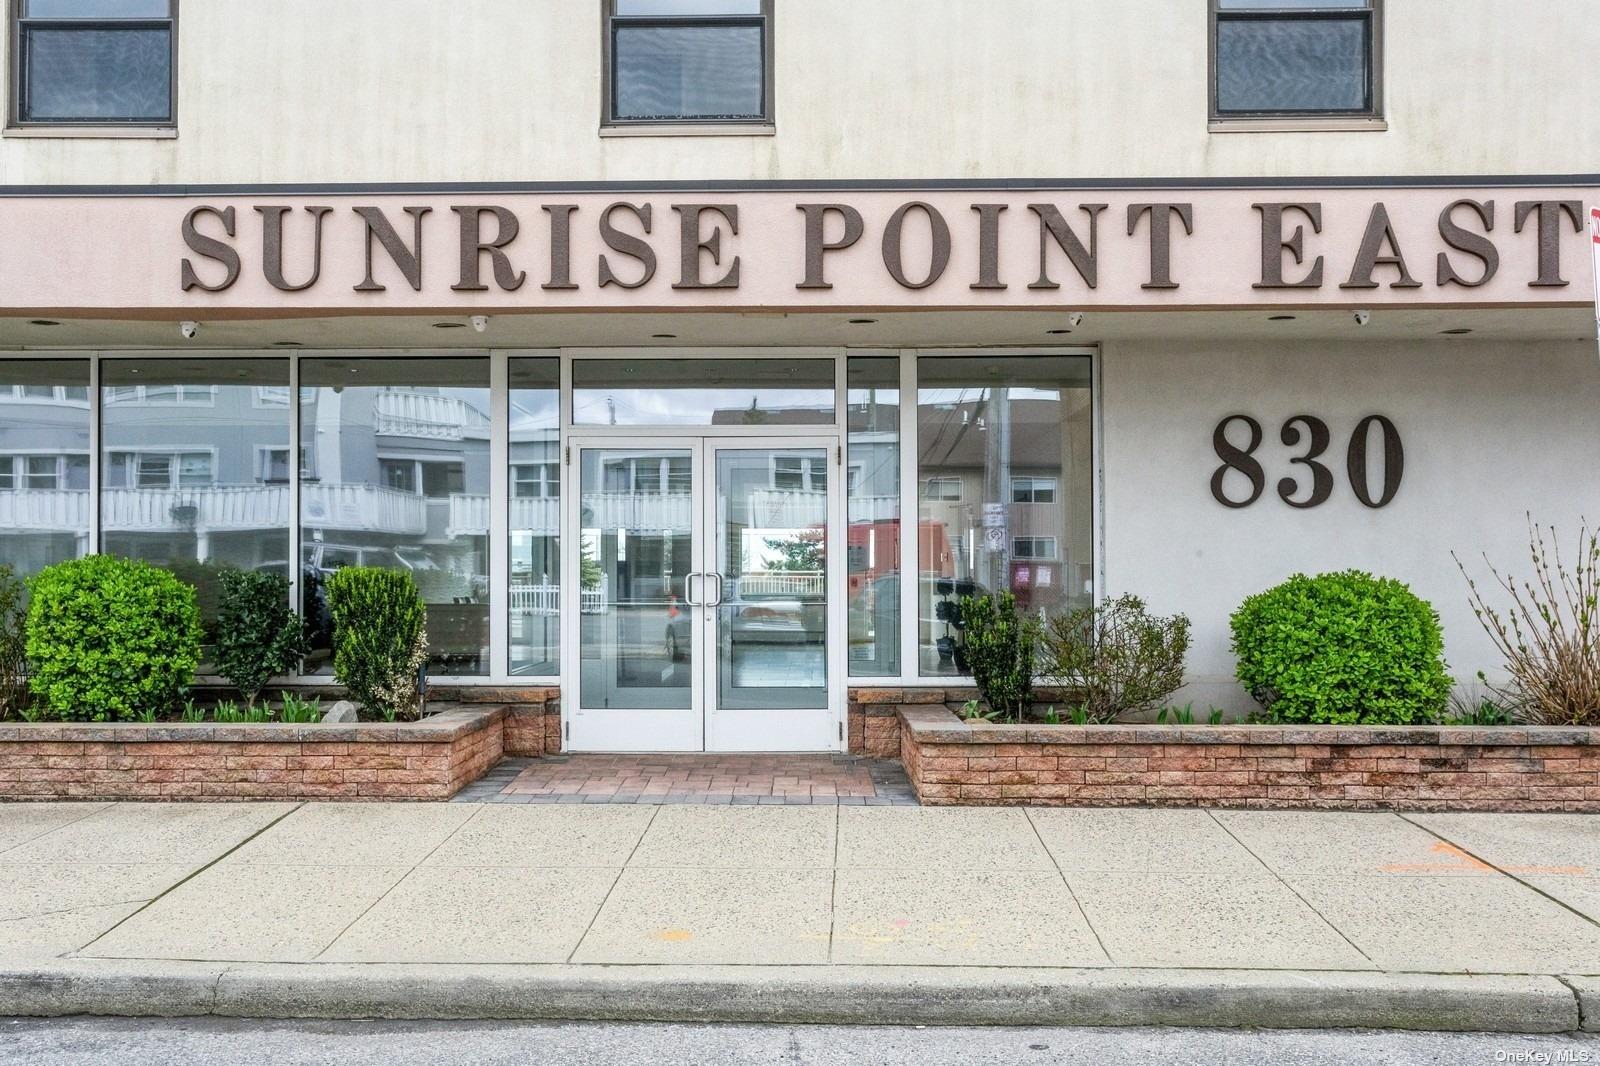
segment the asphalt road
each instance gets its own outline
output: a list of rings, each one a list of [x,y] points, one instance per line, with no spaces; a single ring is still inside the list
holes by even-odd
[[[1543,1036],[1355,1031],[1259,1031],[1172,1029],[871,1028],[863,1027],[606,1024],[259,1022],[218,1019],[139,1020],[76,1018],[0,1020],[0,1063],[142,1066],[146,1064],[383,1064],[624,1064],[873,1064],[883,1066],[1140,1062],[1213,1066],[1247,1064],[1348,1066],[1357,1063],[1432,1066],[1508,1063],[1600,1063],[1600,1036]]]

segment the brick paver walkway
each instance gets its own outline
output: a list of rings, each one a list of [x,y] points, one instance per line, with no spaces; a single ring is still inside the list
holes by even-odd
[[[768,804],[916,805],[917,801],[899,762],[836,754],[680,754],[612,755],[585,754],[504,760],[487,775],[455,796],[458,801],[519,803]]]

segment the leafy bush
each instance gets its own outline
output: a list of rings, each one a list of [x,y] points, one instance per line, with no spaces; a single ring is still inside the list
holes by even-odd
[[[0,565],[0,721],[20,715],[28,705],[27,676],[24,619],[26,586],[15,574],[11,565]]]
[[[1532,579],[1519,581],[1488,564],[1489,571],[1509,602],[1504,608],[1491,605],[1457,558],[1469,588],[1469,601],[1476,616],[1504,659],[1511,684],[1493,690],[1498,702],[1517,708],[1531,720],[1541,724],[1600,725],[1600,534],[1584,525],[1576,539],[1576,559],[1570,570],[1561,555],[1555,529],[1539,526],[1528,518]]]
[[[217,671],[231,682],[252,706],[264,685],[274,676],[294,669],[304,648],[301,622],[290,603],[288,580],[270,572],[229,570],[222,573],[215,652]]]
[[[1143,600],[1131,594],[1100,605],[1086,607],[1050,619],[1045,628],[1040,673],[1051,685],[1069,691],[1074,702],[1083,708],[1087,722],[1108,723],[1128,712],[1154,707],[1184,684],[1184,662],[1189,643],[1190,621],[1182,614],[1164,618],[1149,614]]]
[[[165,570],[137,561],[97,555],[49,566],[32,577],[26,627],[26,654],[31,665],[30,686],[49,716],[67,719],[85,716],[92,720],[134,719],[149,711],[164,713],[175,708],[193,677],[198,660],[201,633],[194,589]]]
[[[408,572],[368,567],[343,567],[327,578],[326,592],[333,623],[334,670],[336,679],[344,685],[352,698],[367,709],[391,721],[400,715],[420,715],[419,671],[426,658],[425,606]]]
[[[981,695],[994,714],[1020,722],[1031,706],[1033,682],[1041,626],[1035,617],[1017,614],[1014,594],[1004,591],[995,596],[963,597],[960,602],[962,623],[961,664],[971,675]]]
[[[1437,612],[1402,583],[1354,570],[1315,576],[1295,575],[1279,586],[1246,599],[1231,619],[1238,678],[1275,721],[1344,724],[1418,724],[1435,721],[1444,710],[1452,686],[1442,656],[1442,635]]]

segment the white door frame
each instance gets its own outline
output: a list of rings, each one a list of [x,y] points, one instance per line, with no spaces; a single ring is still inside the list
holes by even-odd
[[[842,445],[837,434],[745,433],[673,434],[665,438],[577,432],[565,442],[562,529],[562,587],[580,591],[569,597],[562,628],[562,672],[566,690],[561,704],[566,751],[843,751],[846,747],[846,544]],[[829,463],[827,510],[826,680],[823,705],[815,709],[719,710],[715,707],[717,678],[715,606],[705,604],[712,594],[706,574],[714,562],[716,506],[716,454],[723,450],[749,450],[787,447],[822,450]],[[691,569],[683,610],[690,616],[690,708],[589,709],[582,705],[581,667],[583,662],[581,593],[582,459],[583,450],[635,450],[689,451],[692,466],[691,519]]]
[[[781,436],[753,434],[721,437],[705,441],[703,458],[705,553],[700,561],[702,570],[711,572],[717,563],[717,507],[720,495],[715,479],[718,452],[785,448],[821,450],[828,465],[825,537],[826,632],[824,698],[817,708],[722,709],[717,706],[720,689],[720,641],[714,604],[693,608],[705,615],[703,664],[706,750],[711,751],[845,751],[847,604],[845,506],[843,451],[837,435]]]
[[[662,752],[704,750],[704,613],[685,605],[690,620],[689,705],[684,708],[603,709],[583,707],[581,672],[584,649],[582,645],[581,539],[582,531],[582,451],[587,450],[625,450],[689,452],[691,468],[690,543],[692,571],[686,582],[686,599],[703,599],[705,582],[694,577],[705,555],[704,494],[701,445],[697,439],[682,437],[671,440],[605,435],[575,435],[565,444],[561,559],[562,587],[576,593],[563,598],[569,605],[563,616],[562,650],[564,750]]]

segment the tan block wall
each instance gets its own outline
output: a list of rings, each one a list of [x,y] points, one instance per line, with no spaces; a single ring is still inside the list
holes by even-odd
[[[295,730],[298,740],[224,739],[229,732],[238,737],[269,736],[273,727],[192,726],[195,740],[146,740],[139,726],[10,726],[6,733],[25,736],[28,729],[64,734],[66,739],[32,741],[0,738],[0,799],[79,799],[224,800],[269,799],[408,800],[447,799],[498,762],[504,749],[504,713],[497,710],[455,730],[433,730],[439,739],[331,740],[304,739],[305,730]],[[378,735],[403,736],[405,727],[378,727]],[[112,739],[71,739],[73,732]],[[182,735],[181,727],[169,727],[162,735]]]
[[[957,738],[964,725],[949,715],[936,722],[926,715],[929,727],[901,726],[901,758],[921,802],[932,805],[1190,806],[1364,810],[1600,811],[1600,730],[1484,729],[1423,729],[1399,731],[1405,739],[1352,742],[1350,733],[1364,728],[1275,731],[1270,727],[1220,727],[1204,740],[1185,740],[1175,728],[1170,742],[1153,742],[1150,727],[1055,727],[1055,731],[1025,727],[971,728],[972,741]],[[1307,739],[1274,744],[1286,731]]]

